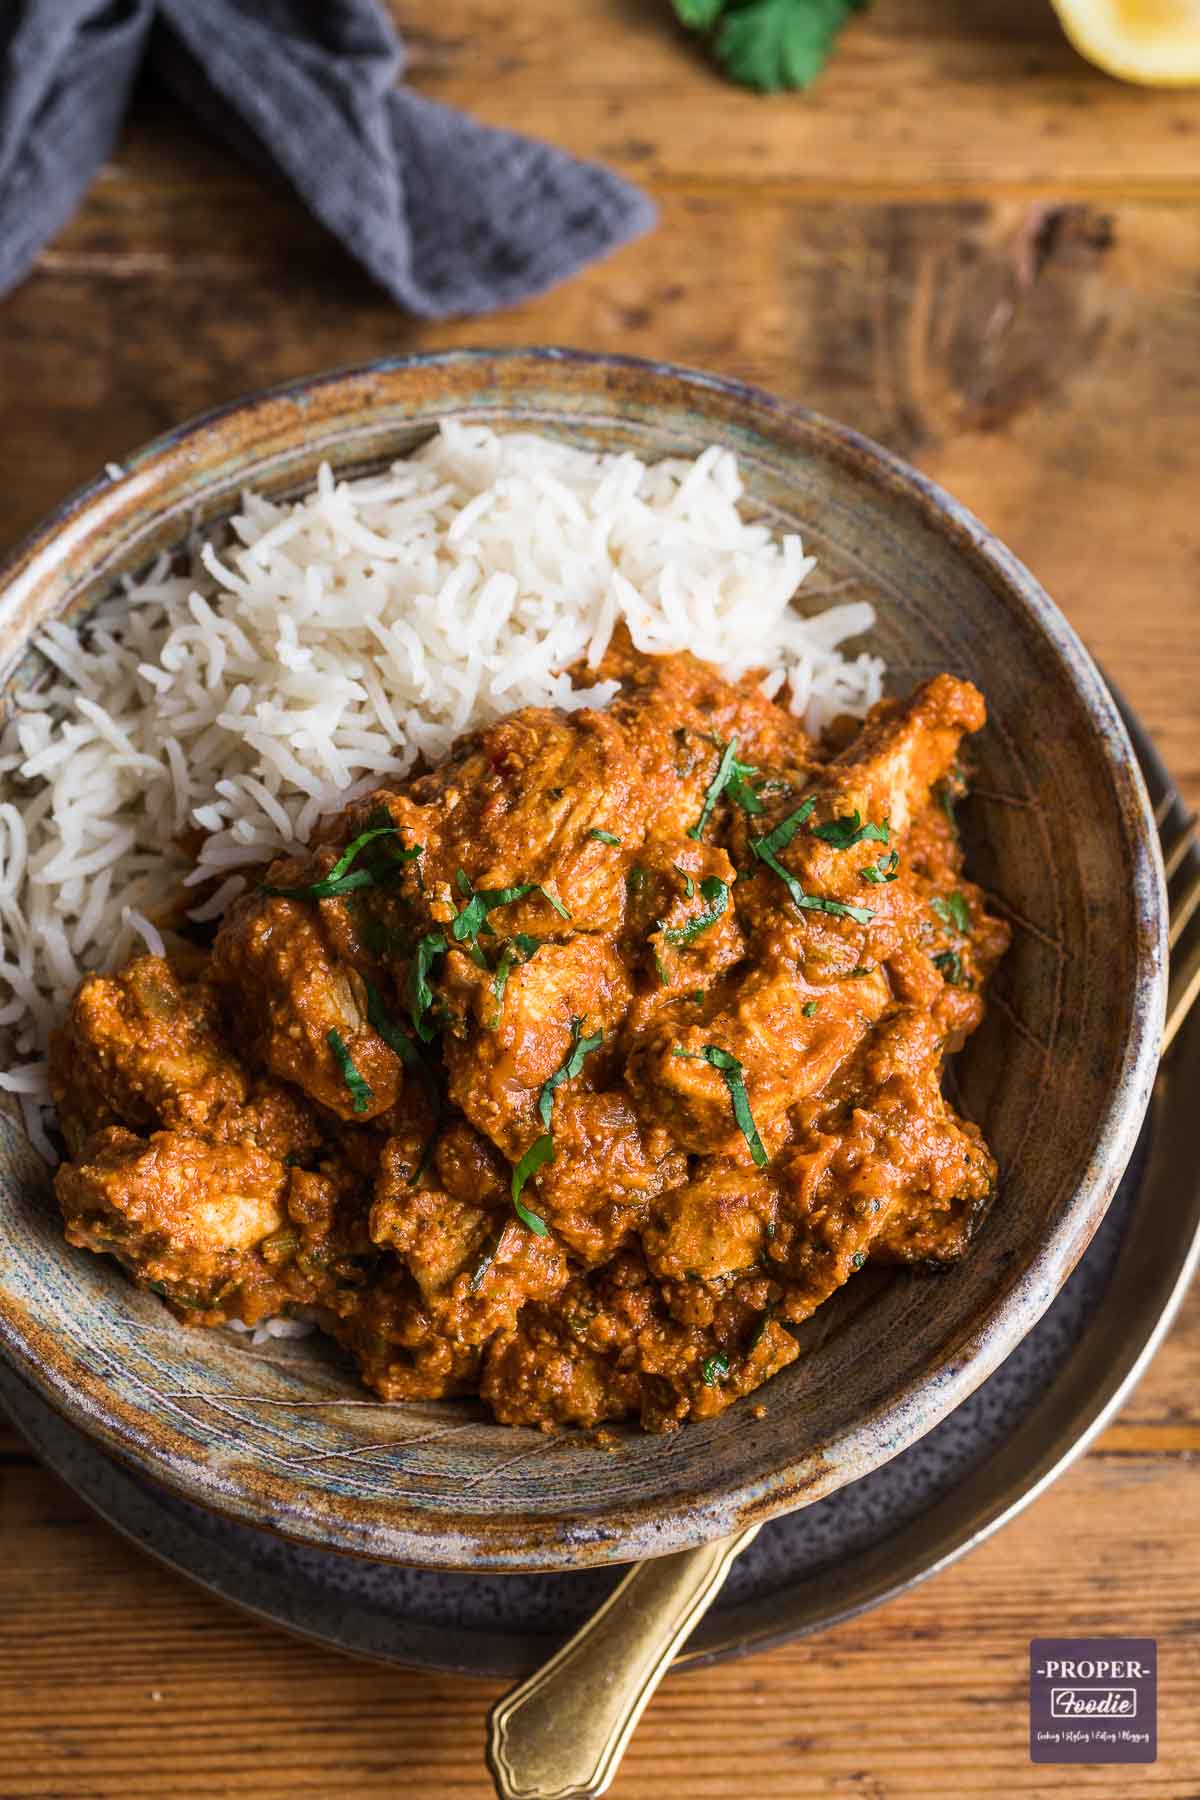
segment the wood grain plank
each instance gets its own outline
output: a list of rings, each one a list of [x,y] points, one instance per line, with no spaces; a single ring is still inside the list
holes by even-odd
[[[405,319],[278,189],[264,187],[261,207],[226,226],[221,192],[182,207],[171,192],[112,184],[98,192],[35,275],[1,308],[0,417],[21,417],[21,456],[10,472],[2,534],[10,540],[108,460],[189,415],[258,385],[377,355],[450,345],[553,341],[676,359],[758,383],[845,420],[910,457],[975,509],[1037,573],[1141,713],[1189,796],[1200,799],[1200,733],[1192,653],[1200,633],[1200,513],[1186,498],[1200,480],[1200,289],[1200,205],[1124,202],[1103,208],[1012,201],[826,204],[779,192],[665,197],[661,230],[553,294],[496,317],[430,325]]]
[[[976,1795],[1193,1795],[1200,1762],[1200,1718],[1193,1702],[1200,1682],[1200,1469],[1134,1455],[1118,1462],[1089,1457],[997,1539],[909,1595],[807,1643],[670,1680],[653,1703],[614,1790],[615,1800],[643,1800],[683,1791],[710,1800],[751,1793],[788,1800],[835,1794],[965,1800]],[[388,1794],[486,1796],[480,1760],[484,1713],[499,1685],[383,1670],[335,1657],[238,1617],[91,1521],[81,1503],[49,1475],[34,1469],[0,1481],[0,1533],[23,1550],[0,1565],[0,1657],[21,1679],[0,1684],[0,1795],[27,1800],[54,1795],[163,1797]],[[1161,1643],[1160,1761],[1130,1781],[1120,1770],[1030,1769],[1024,1692],[1030,1636],[1096,1632],[1156,1635]]]
[[[584,154],[600,156],[642,179],[707,177],[756,185],[786,181],[840,194],[870,184],[956,187],[1001,181],[1105,184],[1127,193],[1133,181],[1195,187],[1200,95],[1183,91],[1157,96],[1114,81],[1085,63],[1067,43],[1046,0],[892,0],[851,21],[823,78],[806,94],[762,98],[728,83],[672,19],[668,0],[574,0],[566,29],[556,0],[527,0],[517,9],[500,0],[443,0],[435,18],[409,0],[392,0],[391,8],[410,45],[412,79],[427,93],[497,124],[513,124]]]

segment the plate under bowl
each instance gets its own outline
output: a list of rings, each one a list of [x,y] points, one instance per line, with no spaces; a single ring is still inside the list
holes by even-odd
[[[742,1403],[667,1440],[619,1430],[612,1444],[496,1427],[471,1403],[374,1405],[335,1353],[312,1341],[252,1349],[226,1332],[186,1331],[107,1263],[63,1243],[42,1168],[10,1114],[0,1114],[0,1345],[17,1368],[76,1426],[183,1497],[299,1540],[382,1559],[470,1570],[575,1568],[676,1551],[821,1497],[884,1462],[929,1430],[996,1367],[1045,1311],[1089,1241],[1127,1164],[1150,1094],[1164,1007],[1165,910],[1155,828],[1128,738],[1098,673],[1074,633],[1028,572],[964,510],[915,471],[849,430],[735,384],[652,363],[548,349],[409,357],[293,384],[180,427],[71,500],[0,570],[0,672],[19,681],[32,631],[48,616],[81,616],[123,575],[233,510],[244,485],[275,494],[304,490],[325,460],[340,474],[363,473],[409,451],[444,416],[535,428],[652,457],[723,443],[739,453],[750,502],[779,529],[799,529],[820,563],[803,592],[804,607],[823,605],[822,590],[873,598],[880,612],[872,646],[887,658],[897,692],[941,668],[976,680],[987,696],[991,722],[973,750],[977,778],[966,821],[972,875],[992,891],[1016,928],[988,1020],[958,1063],[964,1109],[982,1125],[1001,1165],[1003,1188],[967,1259],[940,1275],[868,1272],[815,1316],[802,1357],[760,1393],[764,1418]]]

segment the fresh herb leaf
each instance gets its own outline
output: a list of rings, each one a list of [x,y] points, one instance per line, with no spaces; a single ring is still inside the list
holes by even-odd
[[[716,770],[706,790],[700,816],[696,824],[688,830],[688,836],[698,841],[703,840],[703,835],[717,801],[732,779],[750,776],[758,772],[753,765],[739,763],[736,758],[737,737],[735,734],[724,747]]]
[[[705,996],[703,990],[698,989],[693,991],[687,996],[690,1001],[697,1004],[703,1004]]]
[[[546,1163],[554,1159],[554,1149],[552,1137],[547,1132],[536,1139],[512,1170],[511,1183],[512,1204],[517,1215],[525,1226],[538,1236],[544,1237],[548,1235],[548,1228],[540,1216],[525,1207],[520,1198],[522,1190],[528,1180]]]
[[[771,1308],[763,1311],[755,1325],[746,1346],[748,1353],[752,1353],[761,1343],[771,1319]]]
[[[434,998],[429,978],[434,959],[446,950],[446,939],[440,932],[432,932],[422,937],[415,947],[410,964],[408,983],[410,1013],[415,1031],[422,1042],[429,1043],[435,1035],[436,1027],[425,1018]]]
[[[800,883],[778,860],[778,852],[790,845],[799,829],[811,815],[816,803],[815,798],[811,797],[764,837],[750,840],[750,848],[754,856],[769,868],[783,881],[795,906],[802,910],[823,911],[833,915],[849,917],[859,923],[869,923],[874,917],[873,911],[824,897],[806,894]]]
[[[716,22],[727,0],[674,0],[675,11],[682,24],[694,30],[709,30]]]
[[[683,925],[675,928],[660,927],[665,942],[674,945],[686,945],[692,943],[697,936],[717,922],[727,912],[730,890],[728,884],[716,876],[704,878],[700,884],[700,893],[710,904],[710,910],[694,916]]]
[[[352,865],[367,846],[378,839],[397,835],[397,829],[392,823],[367,829],[352,841],[324,878],[314,883],[291,886],[260,884],[260,891],[272,896],[299,899],[318,899],[334,897],[379,884],[383,872],[378,868],[363,868],[351,872]],[[396,851],[393,846],[392,862],[411,862],[423,853],[423,845]]]
[[[805,1004],[802,1010],[803,1016],[810,1018],[814,1016],[817,1010],[817,1001],[813,1000]]]
[[[645,885],[647,877],[645,870],[635,866],[626,873],[626,884],[627,892],[631,895],[641,891]]]
[[[548,1078],[540,1092],[537,1111],[546,1130],[550,1132],[555,1090],[565,1081],[580,1075],[586,1056],[600,1047],[603,1041],[603,1030],[586,1038],[579,1037],[583,1020],[578,1017],[571,1019],[571,1048],[562,1066]]]
[[[900,859],[898,850],[892,850],[885,856],[881,856],[875,864],[864,866],[860,871],[866,881],[872,884],[888,883],[896,880]]]
[[[948,896],[935,896],[929,903],[931,909],[946,926],[964,935],[969,934],[971,927],[971,913],[968,905],[961,892],[955,891]]]
[[[723,1352],[719,1352],[701,1362],[701,1373],[706,1386],[716,1386],[728,1376],[730,1368],[729,1358]]]
[[[512,937],[511,942],[520,952],[523,960],[528,961],[537,951],[541,946],[542,940],[535,936],[523,933],[517,933]]]
[[[571,916],[568,910],[539,883],[523,883],[500,889],[486,890],[474,889],[464,870],[459,869],[455,877],[461,893],[468,897],[467,903],[460,911],[451,924],[451,935],[456,942],[473,939],[482,932],[488,935],[495,935],[487,921],[488,914],[497,909],[518,902],[533,893],[540,893],[561,917],[569,920]]]
[[[760,784],[758,788],[752,787],[741,774],[735,774],[730,778],[727,788],[728,798],[747,814],[754,816],[761,814],[765,809],[765,802],[759,797],[764,784]]]
[[[751,841],[751,848],[755,855],[760,857],[765,853],[775,855],[789,847],[801,826],[806,823],[815,808],[816,798],[811,796],[783,820],[766,836]]]
[[[371,983],[364,979],[368,1003],[367,1014],[368,1022],[388,1046],[400,1059],[407,1072],[415,1075],[422,1087],[434,1121],[434,1128],[424,1148],[417,1167],[409,1179],[410,1185],[416,1185],[424,1171],[441,1126],[443,1109],[442,1099],[434,1069],[415,1043],[406,1035],[389,1015],[380,995]]]
[[[693,897],[695,892],[695,883],[691,875],[677,864],[673,865],[684,880],[684,887],[685,897],[689,899]]]
[[[861,1252],[854,1252],[851,1257],[850,1261],[852,1270],[860,1270],[865,1264],[867,1259],[865,1254]]]
[[[947,950],[934,955],[932,959],[933,964],[939,971],[948,985],[957,986],[963,985],[963,970],[961,958],[957,952]]]
[[[840,29],[854,12],[862,10],[869,0],[743,0],[739,5],[726,5],[715,26],[714,49],[723,68],[737,82],[767,93],[808,87],[820,73],[830,55]]]
[[[619,847],[621,843],[621,839],[610,832],[599,828],[592,828],[585,834],[589,838],[610,846]]]
[[[356,1068],[345,1042],[340,1033],[335,1028],[327,1032],[326,1041],[338,1065],[344,1081],[352,1099],[352,1109],[355,1114],[365,1113],[369,1108],[374,1097],[372,1089]]]
[[[874,841],[887,845],[890,841],[890,822],[886,819],[881,826],[862,822],[861,816],[857,810],[852,813],[810,828],[813,836],[839,850],[849,848],[863,841]]]
[[[737,1058],[719,1046],[709,1043],[697,1054],[675,1047],[672,1052],[675,1057],[705,1061],[721,1073],[729,1092],[735,1120],[749,1147],[754,1163],[761,1168],[769,1159],[754,1121],[744,1083],[743,1066]]]

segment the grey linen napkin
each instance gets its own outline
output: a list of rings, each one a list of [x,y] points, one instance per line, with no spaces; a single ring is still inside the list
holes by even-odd
[[[376,0],[50,0],[0,0],[0,296],[25,275],[42,244],[67,221],[115,139],[137,72],[145,60],[184,105],[240,149],[276,166],[315,215],[402,306],[421,316],[487,312],[538,293],[653,224],[653,207],[637,190],[600,165],[581,162],[541,142],[486,126],[398,85],[404,48]]]

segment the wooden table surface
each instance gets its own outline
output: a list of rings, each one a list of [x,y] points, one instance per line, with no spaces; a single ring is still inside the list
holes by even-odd
[[[82,209],[0,310],[0,546],[13,540],[66,493],[146,437],[249,388],[357,359],[435,346],[551,342],[666,357],[751,380],[844,419],[911,458],[970,505],[1032,566],[1140,711],[1194,804],[1200,783],[1200,94],[1144,92],[1115,83],[1076,58],[1043,0],[885,0],[848,30],[836,63],[813,94],[764,100],[725,85],[670,22],[666,0],[403,0],[413,80],[424,92],[610,162],[649,189],[662,209],[658,231],[537,302],[488,319],[425,326],[400,315],[280,188],[251,172],[148,92]],[[651,1706],[613,1789],[617,1800],[663,1797],[945,1796],[1200,1796],[1200,1294],[1195,1294],[1123,1416],[1059,1484],[994,1541],[903,1599],[814,1640],[668,1682]],[[497,1684],[377,1670],[329,1655],[238,1617],[119,1540],[0,1428],[0,1795],[19,1796],[486,1796],[482,1721]],[[1073,1634],[1153,1634],[1160,1644],[1160,1757],[1145,1769],[1030,1767],[1025,1692],[1029,1637]]]

